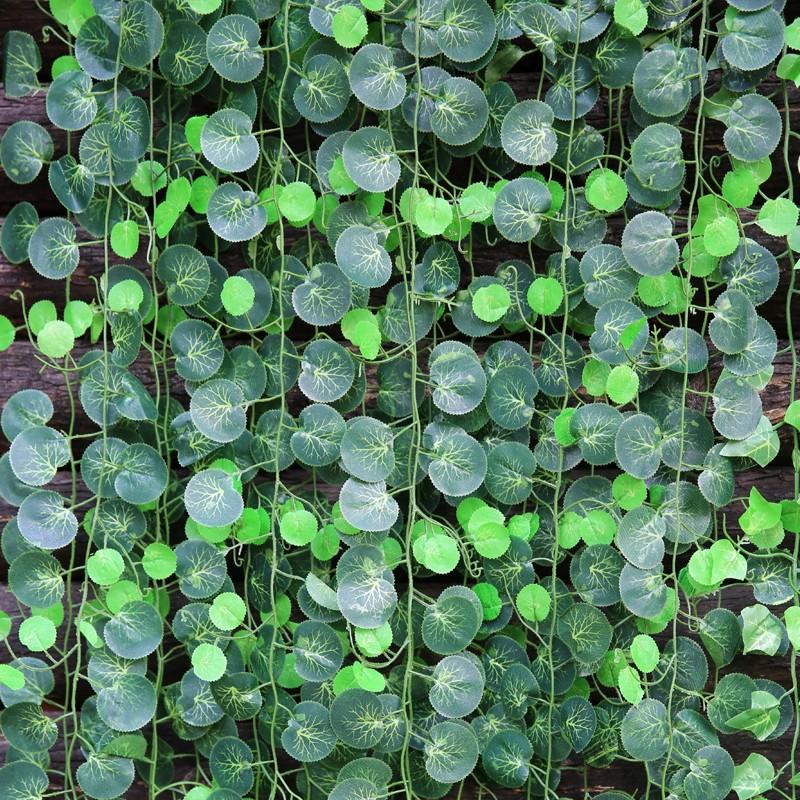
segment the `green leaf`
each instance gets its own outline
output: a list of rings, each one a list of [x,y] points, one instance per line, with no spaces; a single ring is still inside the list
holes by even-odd
[[[720,215],[706,224],[703,234],[703,244],[706,252],[715,257],[723,257],[729,255],[735,251],[740,241],[740,235],[739,226],[735,220],[725,215]]]
[[[41,617],[36,616],[25,619],[21,624],[19,630],[19,640],[29,651],[38,652],[46,651],[55,644],[56,638],[56,628],[51,620]]]
[[[316,198],[312,189],[307,183],[297,181],[284,186],[278,199],[278,207],[281,213],[291,224],[296,225],[304,224],[310,220],[314,213],[316,202]]]
[[[142,558],[142,567],[148,576],[154,579],[162,580],[174,574],[176,567],[177,559],[173,550],[167,545],[163,543],[155,542],[147,545]]]
[[[255,290],[250,282],[238,275],[234,275],[225,279],[220,294],[221,301],[223,306],[228,313],[234,316],[240,316],[245,314],[252,309],[255,302]]]
[[[37,338],[37,346],[43,354],[51,358],[62,358],[71,351],[75,343],[75,338],[73,330],[66,322],[55,320],[46,323],[39,332]]]
[[[666,708],[661,702],[655,699],[645,699],[635,706],[629,709],[622,723],[621,734],[623,746],[630,755],[639,760],[653,761],[661,757],[667,750],[669,746],[669,727]]]
[[[215,681],[222,677],[225,673],[225,668],[228,664],[225,654],[216,645],[208,644],[204,642],[196,647],[192,655],[192,667],[197,677],[205,681]]]
[[[26,800],[41,800],[47,791],[49,782],[46,772],[37,764],[27,760],[19,760],[8,763],[0,769],[0,791],[4,796],[13,797],[22,790]],[[89,797],[97,797],[90,793]]]
[[[167,184],[167,175],[165,170],[159,163],[148,160],[143,160],[138,163],[137,168],[131,179],[131,185],[141,194],[146,197],[151,197],[158,191],[164,188]]]
[[[260,45],[261,29],[254,19],[244,14],[230,14],[223,16],[214,23],[209,31],[205,49],[209,64],[222,78],[237,84],[252,82],[262,72],[265,62],[264,54]]]
[[[629,194],[624,180],[615,172],[606,168],[599,168],[590,173],[586,180],[585,189],[585,197],[593,207],[608,213],[613,213],[622,207]]]
[[[518,593],[516,597],[516,607],[521,616],[532,622],[539,622],[547,618],[549,614],[551,605],[551,600],[550,595],[543,586],[536,584],[531,584],[522,588]]]
[[[735,208],[746,208],[752,204],[758,189],[758,183],[750,170],[738,168],[726,173],[723,179],[722,188],[723,197]]]
[[[333,36],[337,44],[345,48],[352,48],[358,46],[367,34],[368,27],[366,17],[360,9],[352,5],[344,5],[335,13],[332,23]]]
[[[0,664],[0,684],[1,684],[13,690],[17,691],[23,688],[25,684],[25,674],[18,669],[8,664]]]
[[[784,415],[784,422],[799,430],[800,430],[800,400],[794,400],[788,407]]]
[[[281,536],[288,542],[296,546],[303,546],[309,544],[317,533],[318,527],[316,518],[308,511],[303,509],[299,509],[284,513],[281,518],[280,525]]]
[[[749,533],[774,527],[781,519],[782,509],[781,504],[766,500],[756,486],[752,486],[750,492],[747,510],[740,520],[744,530]]]
[[[356,628],[355,635],[356,644],[361,652],[371,658],[375,658],[388,650],[392,643],[393,638],[390,623],[386,623],[377,629],[372,629]]]
[[[726,721],[726,725],[736,730],[748,730],[760,741],[766,739],[776,728],[780,719],[779,700],[769,692],[757,690],[751,693],[749,708],[730,718]]]
[[[187,119],[184,127],[187,140],[195,153],[201,153],[201,134],[204,126],[208,119],[208,115],[199,115],[197,116],[192,116]]]
[[[189,196],[189,204],[194,212],[198,214],[206,214],[213,194],[217,187],[217,182],[209,175],[200,175],[192,181],[192,187]]]
[[[790,606],[784,613],[784,622],[791,645],[796,650],[800,650],[800,607],[796,606]]]
[[[636,705],[644,698],[644,690],[641,685],[639,674],[631,667],[625,665],[620,671],[617,681],[617,686],[623,698],[630,703]]]
[[[709,587],[721,583],[727,579],[744,580],[747,570],[747,565],[745,557],[737,552],[733,544],[728,540],[715,541],[709,550],[700,549],[694,552],[689,562],[689,572],[693,580],[699,585]]]
[[[783,633],[783,629],[779,621],[764,605],[758,604],[743,609],[740,613],[742,621],[742,637],[744,645],[744,653],[756,652],[774,656],[780,646]]]
[[[121,258],[133,258],[139,248],[139,227],[132,219],[125,222],[118,222],[111,230],[111,249]]]
[[[217,10],[222,5],[222,0],[188,0],[189,7],[198,14],[210,14]]]
[[[647,321],[645,316],[625,325],[620,335],[619,339],[622,347],[626,350],[631,350],[639,336],[640,332],[647,327]]]
[[[562,305],[564,293],[561,283],[553,277],[538,277],[529,285],[526,298],[532,310],[544,316],[548,316],[556,312]]]
[[[733,789],[740,800],[749,800],[764,792],[768,791],[772,786],[775,774],[773,765],[767,758],[759,753],[751,752],[743,763],[734,767]]]
[[[495,322],[502,318],[509,308],[511,303],[511,298],[507,289],[498,283],[479,288],[472,297],[472,310],[478,318],[487,322]]]
[[[484,222],[490,218],[495,199],[495,194],[485,183],[472,183],[462,191],[458,201],[459,210],[466,219],[475,222]]]
[[[125,279],[113,285],[108,292],[107,299],[109,310],[116,312],[137,312],[139,309],[144,299],[144,293],[141,286],[137,281],[130,279]]]
[[[75,58],[69,55],[62,55],[54,59],[51,69],[51,76],[54,81],[59,75],[69,71],[80,71],[80,66]]]
[[[419,563],[437,574],[447,574],[453,571],[460,561],[460,554],[456,541],[446,534],[433,532],[425,534],[414,541],[413,548],[414,556]]]
[[[728,795],[732,787],[734,778],[734,763],[727,751],[715,744],[699,748],[693,755],[689,765],[689,773],[684,780],[684,787],[688,800],[724,800]]]
[[[123,558],[117,550],[110,548],[103,548],[92,554],[87,560],[87,571],[91,580],[100,585],[110,585],[116,582],[121,576],[125,568]]]
[[[49,300],[42,300],[34,302],[28,311],[28,325],[32,333],[38,335],[46,324],[57,319],[57,311],[54,303]]]
[[[444,721],[433,726],[428,733],[429,740],[425,747],[425,768],[429,776],[434,780],[444,784],[453,783],[465,779],[476,766],[479,755],[479,747],[477,738],[470,728],[451,721]]]
[[[785,42],[787,46],[795,50],[800,49],[800,23],[798,20],[794,20],[793,22],[785,27],[784,34]]]
[[[475,585],[474,590],[480,600],[483,610],[483,616],[484,620],[489,621],[496,619],[502,612],[503,604],[496,587],[492,584],[482,582]]]
[[[608,376],[606,382],[606,391],[610,399],[615,403],[619,405],[624,405],[630,402],[636,396],[639,386],[639,378],[635,371],[626,364],[622,364],[613,367]]]
[[[4,315],[0,315],[0,352],[7,350],[14,341],[16,332],[13,323]]]
[[[792,200],[787,198],[778,198],[765,201],[758,214],[757,223],[764,231],[773,236],[787,236],[797,227],[800,210]]]
[[[620,474],[614,480],[612,486],[612,493],[614,498],[623,510],[630,511],[641,506],[645,499],[647,494],[647,487],[644,480],[625,474]]]
[[[619,25],[627,30],[635,36],[639,36],[648,24],[648,13],[646,5],[640,0],[617,0],[614,6],[614,21]]]
[[[646,634],[639,634],[633,638],[631,645],[631,656],[636,666],[643,672],[649,673],[653,671],[659,662],[660,654],[656,641],[650,636]]]
[[[431,236],[442,234],[453,221],[453,209],[446,199],[427,195],[414,205],[414,219],[415,223],[422,233]]]

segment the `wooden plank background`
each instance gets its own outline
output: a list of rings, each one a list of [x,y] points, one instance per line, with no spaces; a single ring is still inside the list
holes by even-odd
[[[31,343],[21,339],[0,356],[0,405],[20,388],[33,387],[46,391],[55,405],[54,427],[64,427],[68,420],[67,390],[59,373],[44,369]],[[40,278],[28,264],[13,266],[0,257],[0,311],[17,324],[23,323],[18,293],[23,292],[27,306],[39,299],[52,299],[60,309],[63,304],[63,284]],[[26,30],[37,39],[45,62],[40,79],[47,80],[51,61],[65,50],[63,44],[53,37],[43,42],[41,30],[47,19],[32,0],[3,0],[0,18],[0,38],[10,28]],[[765,470],[748,471],[737,476],[737,496],[744,496],[755,484],[766,497],[775,500],[793,496],[793,475],[790,463],[790,446],[784,435],[780,456]],[[41,217],[64,213],[50,191],[44,169],[41,176],[30,186],[18,187],[0,173],[0,222],[14,204],[24,199],[35,203]],[[57,155],[64,153],[66,136],[48,123],[44,108],[44,93],[21,100],[8,100],[0,93],[0,135],[18,118],[39,122],[52,132]],[[789,758],[792,730],[775,741],[758,743],[743,735],[722,737],[722,742],[738,764],[752,751],[760,752],[780,767]],[[609,789],[622,789],[636,793],[646,788],[641,769],[618,762],[613,768],[589,771],[588,784],[591,795]],[[792,364],[790,353],[782,353],[777,360],[774,377],[762,395],[767,415],[774,421],[780,420],[789,401]],[[796,297],[788,298],[790,264],[783,261],[780,285],[773,298],[758,310],[776,329],[781,350],[787,346],[786,313],[788,299],[796,313]],[[102,253],[96,248],[81,249],[81,262],[71,281],[71,298],[89,300],[95,298],[95,282],[102,273]],[[787,687],[791,685],[789,662],[750,656],[739,658],[728,670],[747,672],[756,677],[768,677]],[[525,250],[507,243],[475,250],[473,258],[477,272],[490,272],[501,260],[521,256]],[[516,71],[506,78],[521,99],[532,95],[539,75]],[[565,798],[585,797],[582,773],[566,772],[558,793]],[[734,589],[726,593],[726,606],[735,611],[754,602],[750,589]],[[0,608],[16,612],[16,601],[4,585],[8,566],[0,563]],[[790,110],[793,130],[800,131],[800,90],[790,89]],[[748,233],[777,254],[782,248],[781,244],[754,227]],[[602,100],[589,116],[603,126],[609,116]],[[736,530],[740,507],[724,509],[729,530]],[[780,185],[782,165],[777,163],[772,180],[762,188],[770,195],[770,189]],[[0,527],[15,513],[15,509],[0,501]],[[619,241],[620,220],[611,220],[608,241]],[[126,797],[147,796],[146,788],[139,779]],[[133,367],[147,385],[153,384],[145,363]],[[53,767],[64,769],[63,749],[52,751]],[[796,164],[800,146],[796,138],[791,142],[790,163]],[[53,487],[67,489],[70,479],[66,473],[57,477]],[[721,149],[721,135],[715,138],[713,122],[708,147]],[[497,798],[518,798],[522,794],[511,791],[497,791]],[[178,399],[185,398],[180,380],[171,388]],[[92,430],[82,419],[76,432]],[[776,86],[774,79],[767,81],[765,91]],[[295,389],[289,405],[300,401]],[[374,389],[374,374],[367,375],[370,387]],[[12,647],[20,646],[12,633]],[[6,745],[0,738],[0,753]],[[78,354],[87,346],[79,345]]]

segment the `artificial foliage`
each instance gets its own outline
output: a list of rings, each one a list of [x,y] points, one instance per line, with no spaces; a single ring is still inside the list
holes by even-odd
[[[797,135],[789,125],[800,79],[800,26],[778,0],[506,0],[49,0],[47,38],[64,48],[44,67],[37,37],[11,29],[4,39],[3,89],[20,113],[0,142],[4,179],[19,198],[2,225],[1,252],[55,298],[33,301],[16,291],[18,318],[0,320],[0,345],[31,352],[31,385],[10,396],[2,412],[1,495],[16,511],[1,533],[12,605],[0,618],[7,655],[0,666],[0,726],[9,746],[0,775],[0,797],[376,800],[391,798],[585,797],[625,800],[637,779],[649,800],[795,798],[800,794],[797,655],[800,645],[797,362],[792,314],[800,230],[794,192]],[[41,175],[60,211],[45,215],[24,194]],[[57,402],[39,387],[38,369],[60,388]],[[783,686],[761,674],[791,660]],[[47,125],[25,118],[41,97]],[[780,496],[763,476],[783,468]]]

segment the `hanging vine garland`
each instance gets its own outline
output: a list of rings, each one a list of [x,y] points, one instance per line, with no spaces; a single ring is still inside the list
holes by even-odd
[[[2,255],[41,283],[62,282],[58,303],[17,293],[19,320],[0,317],[0,348],[29,343],[44,371],[61,377],[65,409],[34,384],[11,395],[3,408],[0,496],[16,510],[1,536],[15,611],[0,616],[7,656],[0,665],[0,726],[10,746],[0,773],[0,796],[33,800],[55,795],[110,800],[127,795],[137,777],[146,796],[194,800],[496,797],[510,789],[527,798],[589,797],[589,774],[635,762],[647,799],[712,800],[798,796],[800,429],[793,300],[800,229],[794,195],[798,134],[789,126],[800,83],[800,21],[785,20],[782,0],[582,0],[578,3],[372,0],[49,0],[49,33],[65,45],[48,74],[33,36],[11,29],[4,38],[4,96],[44,95],[47,127],[20,115],[0,139],[5,178],[23,189],[45,174],[60,212],[48,217],[24,198],[10,209],[0,232]],[[736,476],[780,461],[792,458],[781,498]],[[777,361],[790,364],[785,404],[765,409]],[[792,660],[784,686],[758,674],[769,658]],[[592,795],[600,800],[630,800],[630,783]],[[786,743],[780,763],[760,751],[770,739]],[[781,285],[786,314],[765,314]],[[748,600],[732,609],[731,592],[744,586]],[[63,770],[49,755],[64,746]]]

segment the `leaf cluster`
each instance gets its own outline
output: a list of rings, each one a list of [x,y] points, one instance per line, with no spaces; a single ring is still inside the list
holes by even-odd
[[[222,800],[241,798],[441,798],[466,782],[556,799],[573,772],[637,761],[651,792],[679,800],[749,800],[798,775],[796,714],[800,689],[738,670],[737,657],[795,658],[800,647],[797,565],[798,497],[743,487],[739,474],[775,463],[787,430],[798,469],[795,343],[788,318],[792,394],[777,418],[770,402],[776,363],[784,354],[768,304],[800,245],[789,148],[788,83],[800,81],[799,23],[786,24],[781,0],[520,2],[375,0],[49,0],[50,29],[68,48],[45,72],[36,39],[12,30],[4,38],[4,92],[11,99],[43,93],[48,126],[20,117],[1,136],[0,163],[7,179],[23,188],[45,174],[60,212],[46,217],[27,199],[12,206],[0,233],[3,256],[60,299],[20,303],[20,320],[0,319],[0,349],[30,345],[42,367],[64,381],[64,408],[35,385],[14,393],[3,407],[0,496],[16,510],[1,534],[15,610],[0,617],[11,659],[0,667],[0,725],[10,747],[0,774],[0,796],[43,800],[53,779],[93,800],[124,797],[138,774],[153,796]],[[795,731],[786,764],[773,764],[757,748]],[[73,740],[63,775],[49,761],[58,739]],[[751,753],[738,764],[728,750],[735,734]],[[631,798],[621,787],[597,798]]]

